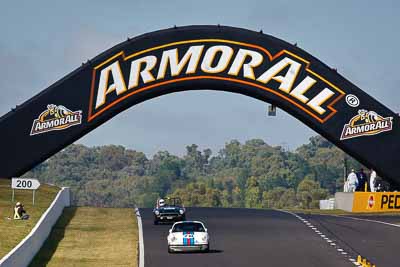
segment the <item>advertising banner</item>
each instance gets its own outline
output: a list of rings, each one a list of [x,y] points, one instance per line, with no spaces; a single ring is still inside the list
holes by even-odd
[[[400,212],[400,192],[374,192],[376,193],[368,192],[355,192],[354,194],[353,207],[352,212],[363,212],[367,213],[382,212]]]

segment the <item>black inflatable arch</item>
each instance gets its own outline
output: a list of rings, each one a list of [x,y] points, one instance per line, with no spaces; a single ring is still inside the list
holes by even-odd
[[[400,133],[398,116],[393,112],[348,81],[335,71],[298,47],[268,35],[243,29],[218,26],[188,26],[152,32],[126,41],[106,51],[48,88],[0,118],[0,136],[1,158],[0,177],[8,178],[21,175],[122,111],[136,104],[161,95],[178,91],[202,89],[219,90],[243,94],[275,105],[289,113],[367,166],[376,169],[378,173],[396,184],[400,184],[400,172],[399,141]]]

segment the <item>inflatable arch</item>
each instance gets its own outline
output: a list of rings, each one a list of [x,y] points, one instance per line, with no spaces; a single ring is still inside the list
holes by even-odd
[[[243,94],[275,105],[295,117],[365,165],[375,169],[379,174],[395,184],[400,184],[400,136],[399,117],[393,112],[344,78],[334,70],[296,46],[262,33],[238,28],[218,26],[190,26],[167,29],[142,35],[121,43],[99,55],[48,88],[0,118],[0,139],[1,155],[0,177],[8,178],[21,175],[124,110],[136,104],[161,95],[179,91],[204,89],[226,91]]]

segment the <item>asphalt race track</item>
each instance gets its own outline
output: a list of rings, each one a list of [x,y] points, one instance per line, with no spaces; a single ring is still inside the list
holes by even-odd
[[[341,217],[337,216],[311,215],[301,215],[310,222],[333,241],[341,245],[342,248],[353,255],[361,255],[366,258],[378,267],[389,267],[400,266],[399,260],[400,256],[399,250],[400,228],[393,226],[364,220],[374,220],[394,224],[400,223],[400,216],[350,216],[362,220],[356,220],[345,216]]]
[[[270,210],[205,208],[188,208],[187,213],[187,220],[200,220],[204,222],[209,231],[211,239],[211,253],[171,254],[167,253],[167,243],[166,239],[171,225],[153,225],[152,209],[140,209],[143,225],[145,261],[145,267],[178,266],[202,267],[211,266],[225,267],[246,266],[271,266],[275,267],[282,266],[302,266],[307,267],[316,266],[320,267],[355,266],[349,259],[341,254],[314,231],[293,215],[278,211]]]

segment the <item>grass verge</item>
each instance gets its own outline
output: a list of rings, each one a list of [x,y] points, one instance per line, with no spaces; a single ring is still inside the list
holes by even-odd
[[[15,200],[13,204],[11,200],[12,196],[11,180],[5,179],[0,179],[0,257],[1,258],[9,252],[22,240],[28,235],[37,222],[53,201],[60,188],[42,184],[36,192],[35,199],[36,205],[32,206],[32,190],[15,190]],[[27,212],[30,216],[30,220],[11,220],[7,217],[13,218],[13,209],[16,201],[22,202],[24,205]]]
[[[132,209],[82,207],[76,208],[76,207],[64,209],[63,215],[59,219],[45,243],[30,265],[30,267],[55,266],[69,267],[76,266],[82,267],[91,266],[99,267],[108,266],[137,266],[138,238],[137,221]]]

